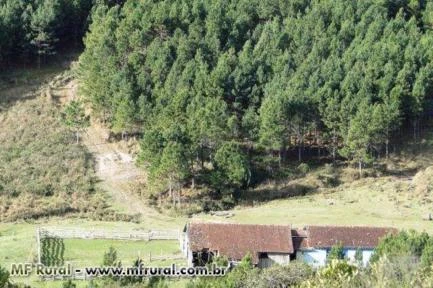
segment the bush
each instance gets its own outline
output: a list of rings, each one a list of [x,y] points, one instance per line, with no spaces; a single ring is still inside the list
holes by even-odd
[[[243,286],[244,287],[266,288],[269,287],[287,287],[298,286],[303,282],[311,278],[313,274],[313,271],[310,266],[304,263],[298,262],[294,262],[287,265],[283,266],[276,265],[265,269],[259,270],[259,273],[252,274],[249,278],[247,278]]]
[[[63,288],[76,288],[76,284],[71,281],[73,280],[69,280],[65,282],[63,282],[62,287]]]
[[[7,287],[7,286],[9,283],[9,272],[5,269],[0,266],[0,287]]]
[[[361,276],[363,284],[362,287],[414,287],[433,287],[429,285],[425,286],[425,281],[421,279],[428,275],[424,271],[420,270],[418,263],[413,257],[407,255],[405,256],[389,258],[385,256],[381,257],[377,262],[373,263],[369,269]]]
[[[333,260],[325,267],[318,271],[316,275],[312,280],[306,281],[306,287],[321,287],[325,288],[330,287],[349,287],[358,281],[357,276],[359,271],[356,266],[350,264],[345,261],[341,260]],[[356,287],[360,287],[357,284]]]
[[[335,187],[339,185],[340,183],[340,182],[337,175],[318,175],[318,179],[324,187]]]
[[[428,242],[425,246],[422,252],[421,259],[421,264],[425,267],[429,267],[433,265],[433,239],[430,238]]]
[[[304,175],[308,173],[310,170],[310,168],[308,164],[306,163],[301,163],[297,168],[298,172]]]
[[[343,260],[345,256],[344,253],[343,245],[341,244],[336,245],[332,246],[330,251],[327,257],[328,262],[329,261],[336,260]]]
[[[118,261],[117,254],[117,250],[110,246],[108,251],[104,254],[102,265],[106,267],[111,267],[118,266],[119,262]]]
[[[371,259],[372,263],[380,259],[379,258],[385,255],[390,258],[394,257],[409,256],[420,258],[423,253],[423,251],[429,241],[429,236],[426,232],[421,233],[411,230],[409,231],[402,231],[396,235],[389,235],[382,239],[377,247],[376,246],[375,252]]]

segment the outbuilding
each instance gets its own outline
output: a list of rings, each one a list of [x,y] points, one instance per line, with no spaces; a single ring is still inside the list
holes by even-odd
[[[221,256],[225,257],[232,263],[236,263],[242,260],[243,257],[249,253],[252,258],[253,264],[259,267],[267,267],[276,264],[285,264],[289,263],[291,259],[295,259],[295,252],[293,246],[291,231],[291,227],[283,225],[249,225],[235,224],[213,223],[191,223],[186,226],[182,248],[190,266],[201,266],[211,261],[214,257]]]

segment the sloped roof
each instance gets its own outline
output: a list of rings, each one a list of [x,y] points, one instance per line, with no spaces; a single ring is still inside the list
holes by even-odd
[[[294,251],[290,226],[262,225],[227,224],[219,223],[190,223],[187,229],[189,240],[190,249],[193,251],[200,251],[204,249],[208,249],[212,251],[218,251],[220,255],[228,257],[229,259],[237,261],[242,259],[248,252],[252,255],[254,264],[258,264],[258,253],[293,253]]]
[[[307,243],[307,231],[303,229],[292,229],[292,239],[295,252],[296,251],[304,248],[308,248]]]
[[[308,226],[304,228],[306,238],[303,239],[299,245],[300,248],[328,248],[340,244],[348,248],[362,248],[371,249],[376,247],[381,239],[390,233],[394,234],[398,232],[397,229],[391,228],[376,227],[336,226]]]

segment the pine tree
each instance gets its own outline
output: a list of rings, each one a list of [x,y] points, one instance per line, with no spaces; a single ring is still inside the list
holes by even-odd
[[[285,108],[286,106],[285,99],[281,96],[272,95],[265,98],[260,109],[260,129],[259,133],[260,137],[260,143],[266,147],[266,148],[279,151],[279,163],[282,164],[282,158],[289,141],[290,132],[289,121],[289,116]]]
[[[370,147],[373,142],[372,129],[372,106],[365,102],[363,102],[355,116],[350,120],[350,123],[347,137],[345,140],[345,147],[341,150],[342,155],[351,159],[358,164],[359,176],[362,177],[362,170],[364,165],[371,162],[372,158],[370,154]]]
[[[241,148],[239,144],[235,142],[231,141],[232,142],[227,142],[221,145],[214,156],[216,169],[222,171],[221,176],[223,178],[219,181],[226,185],[233,186],[239,188],[247,184],[250,180],[251,174],[248,161]]]
[[[65,125],[75,130],[76,139],[76,143],[78,144],[80,135],[79,136],[80,131],[89,126],[89,117],[85,113],[84,109],[81,102],[73,100],[67,106],[66,105],[62,114],[62,119]]]
[[[46,59],[46,56],[53,55],[55,52],[55,45],[58,40],[55,33],[59,21],[58,17],[60,16],[60,4],[58,0],[43,0],[31,14],[32,16],[30,24],[31,32],[31,39],[30,43],[36,48],[36,52],[38,59],[38,66],[40,69],[42,59]]]
[[[154,177],[156,176],[158,180],[165,184],[168,194],[171,198],[173,202],[173,206],[176,206],[176,203],[180,203],[180,190],[184,181],[188,178],[189,174],[189,170],[187,154],[186,148],[182,146],[182,144],[174,142],[169,142],[165,147],[162,152],[159,164],[157,168],[154,173]]]

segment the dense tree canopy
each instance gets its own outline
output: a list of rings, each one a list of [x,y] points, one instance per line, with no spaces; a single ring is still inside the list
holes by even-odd
[[[64,48],[79,47],[82,43],[82,38],[87,29],[88,23],[88,16],[94,4],[104,4],[111,5],[120,4],[124,1],[100,0],[29,0],[25,1],[19,0],[0,0],[0,70],[14,64],[28,63],[33,64],[34,59],[40,64],[49,56]]]
[[[391,1],[387,0],[279,1],[270,0],[204,1],[144,1],[127,1],[121,6],[98,5],[94,12],[91,26],[85,40],[86,49],[80,59],[79,76],[83,94],[92,105],[95,113],[115,130],[125,132],[143,131],[142,161],[149,165],[152,177],[167,179],[171,184],[163,189],[173,189],[174,182],[185,185],[197,177],[211,174],[210,179],[220,178],[221,187],[239,187],[247,183],[252,151],[264,150],[278,156],[283,164],[289,148],[296,150],[298,160],[302,161],[304,148],[308,145],[324,146],[333,158],[342,156],[357,163],[360,169],[380,154],[388,155],[388,145],[398,129],[410,125],[417,139],[426,106],[432,94],[433,61],[433,5],[420,0]]]

